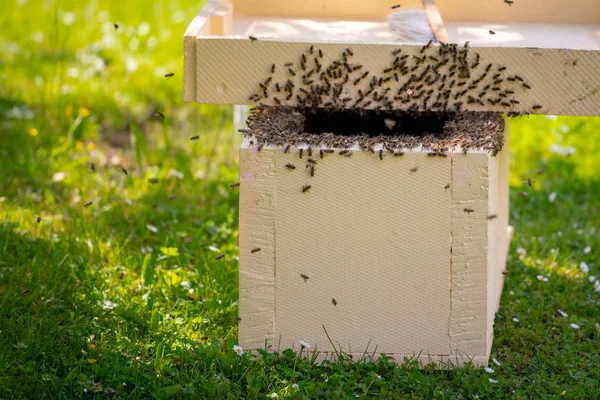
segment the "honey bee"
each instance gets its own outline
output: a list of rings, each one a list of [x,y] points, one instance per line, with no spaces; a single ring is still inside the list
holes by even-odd
[[[502,274],[505,275],[505,276],[510,274],[512,272],[508,270],[505,271],[502,271]]]
[[[198,135],[196,135],[189,138],[192,142],[193,141],[198,140],[200,136]]]
[[[175,75],[173,74],[175,73],[168,73],[164,75],[167,79],[167,80]]]
[[[504,0],[504,3],[509,4],[507,5],[512,6],[513,2],[514,4],[513,0]]]
[[[124,278],[125,274],[126,273],[122,272],[119,274],[119,279],[122,280]]]
[[[284,153],[288,153],[290,149],[291,145],[288,144],[284,149]]]
[[[234,183],[230,185],[231,188],[235,188],[240,186],[240,185],[239,181],[238,183]]]
[[[120,170],[126,175],[128,175],[128,170],[126,168],[122,167],[120,167]]]
[[[393,156],[400,157],[398,156],[403,156],[404,154],[404,152],[400,151],[394,151],[393,154]]]
[[[449,156],[446,153],[439,151],[428,152],[428,156],[432,157],[436,156],[445,157]]]
[[[299,151],[299,158],[301,159],[303,158],[303,154],[304,150],[302,147]]]
[[[498,217],[497,216],[496,214],[491,214],[487,216],[488,221],[489,220],[492,220]]]
[[[379,159],[382,160],[383,160],[383,149],[380,149],[379,152]]]
[[[95,164],[93,163],[91,163],[90,168],[92,172],[95,172],[96,170]]]
[[[301,278],[304,279],[305,284],[306,282],[309,278],[308,276],[304,274],[300,274]]]
[[[450,184],[446,184],[444,188],[445,190],[449,189],[451,185]]]
[[[315,168],[316,167],[312,166],[310,168],[310,173],[311,177],[314,177],[314,174]]]
[[[84,208],[87,208],[93,204],[93,202],[91,201],[87,201],[89,202],[84,203]]]
[[[464,208],[464,213],[465,211],[468,215],[469,214],[475,211],[474,209],[468,208]]]
[[[152,178],[148,179],[148,182],[152,184],[156,184],[158,183],[158,179],[156,178]]]
[[[307,192],[312,186],[307,184],[308,185],[303,185],[302,190],[303,193]]]
[[[154,115],[162,119],[163,121],[165,118],[165,117],[164,113],[160,112],[161,111],[156,111]]]
[[[284,65],[285,67],[289,67],[293,66],[293,63],[289,62],[291,63],[285,63]]]
[[[394,5],[390,8],[392,9],[396,9],[401,7],[401,5],[399,4],[395,4],[397,5]]]
[[[226,256],[223,254],[218,255],[216,258],[215,256],[215,260],[220,260],[224,258]]]
[[[419,167],[415,167],[411,169],[410,172],[417,172],[418,168]]]
[[[542,105],[536,104],[535,103],[532,107],[533,110],[541,109],[542,107]]]
[[[259,39],[257,39],[257,38],[253,36],[249,36],[249,39],[253,42]]]
[[[321,159],[324,158],[324,150],[322,149],[320,149],[320,157]]]
[[[528,198],[529,194],[528,196],[528,193],[524,192],[519,192],[519,195],[523,198]]]
[[[337,306],[337,302],[335,298],[332,298],[332,303],[334,307]]]
[[[119,29],[119,25],[117,23],[113,23],[113,25],[115,32]]]
[[[296,72],[291,68],[288,68],[288,72],[293,76],[296,76]]]
[[[285,168],[292,169],[296,169],[295,165],[291,163],[287,163],[285,166],[287,167]]]
[[[41,218],[42,217],[36,216],[35,220],[38,224],[41,223]]]
[[[489,30],[490,35],[495,35],[496,34],[495,31],[491,30]]]
[[[177,195],[171,195],[169,198],[170,201],[175,200],[177,197]]]
[[[531,89],[531,86],[529,84],[525,83],[521,84],[524,85],[522,86],[528,89]]]
[[[262,249],[258,248],[255,248],[251,250],[252,255],[253,254],[260,251]]]

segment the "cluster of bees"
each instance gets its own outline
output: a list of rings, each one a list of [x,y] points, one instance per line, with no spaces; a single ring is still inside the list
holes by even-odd
[[[517,74],[509,74],[506,66],[484,63],[478,52],[471,55],[467,42],[464,46],[442,43],[434,46],[431,41],[420,48],[419,54],[404,54],[401,48],[391,52],[392,62],[384,68],[380,76],[365,70],[362,64],[353,62],[354,52],[347,47],[340,57],[326,65],[323,51],[312,45],[301,54],[297,62],[290,62],[283,65],[287,79],[285,82],[275,82],[274,75],[279,68],[273,63],[269,68],[270,75],[258,84],[259,90],[248,98],[259,105],[289,106],[334,109],[363,109],[386,110],[404,109],[411,113],[426,111],[449,112],[462,112],[465,105],[476,105],[512,116],[522,115],[514,109],[521,107],[518,94],[532,88],[526,79]],[[538,110],[543,107],[536,103],[531,110]]]

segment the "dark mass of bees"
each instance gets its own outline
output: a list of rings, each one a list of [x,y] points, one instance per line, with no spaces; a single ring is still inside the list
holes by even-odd
[[[526,79],[517,74],[511,74],[505,66],[486,63],[477,52],[472,52],[467,43],[463,46],[441,42],[434,45],[431,41],[420,48],[418,54],[404,54],[401,48],[390,52],[390,62],[379,74],[365,70],[364,66],[353,61],[354,53],[350,48],[346,48],[339,58],[325,64],[323,51],[312,45],[295,60],[280,66],[271,63],[267,69],[270,75],[258,84],[258,91],[248,98],[259,105],[292,105],[300,108],[357,109],[391,110],[402,109],[412,112],[422,111],[461,112],[466,105],[485,106],[486,110],[505,113],[512,117],[522,114],[514,109],[520,105],[519,94],[532,88]],[[287,76],[285,81],[275,82],[273,74],[281,67]],[[537,104],[534,111],[542,107]]]

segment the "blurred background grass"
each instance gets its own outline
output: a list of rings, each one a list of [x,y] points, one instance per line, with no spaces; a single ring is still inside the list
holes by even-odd
[[[237,336],[237,193],[228,186],[237,180],[239,135],[233,131],[231,107],[182,103],[182,36],[188,23],[201,8],[201,2],[189,0],[139,1],[99,1],[7,0],[0,14],[0,315],[0,397],[53,397],[92,394],[139,397],[179,394],[195,397],[255,396],[273,392],[288,393],[291,382],[314,379],[312,371],[298,377],[303,368],[266,360],[262,366],[238,363],[231,350]],[[508,364],[498,387],[490,389],[486,374],[476,371],[430,376],[415,372],[402,380],[389,371],[389,389],[431,397],[440,392],[453,396],[488,395],[555,396],[567,387],[570,393],[588,395],[587,388],[598,388],[598,294],[590,277],[598,272],[599,225],[600,119],[533,116],[511,121],[511,223],[517,228],[512,248],[521,248],[519,257],[513,256],[497,327],[494,353]],[[338,394],[361,393],[361,375],[336,382]],[[569,321],[583,327],[576,332],[555,318],[557,306],[570,313]],[[309,394],[317,397],[331,394],[325,382]],[[323,369],[328,374],[352,374],[346,370]],[[543,286],[537,275],[551,279]],[[169,81],[163,76],[170,71],[176,74]],[[553,368],[562,371],[548,378]],[[213,260],[223,252],[225,260]],[[377,386],[380,396],[387,389]]]

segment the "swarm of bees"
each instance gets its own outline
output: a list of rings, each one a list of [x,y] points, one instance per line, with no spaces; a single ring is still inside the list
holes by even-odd
[[[461,112],[466,104],[471,108],[476,106],[513,116],[522,115],[518,94],[531,89],[531,85],[521,75],[508,73],[507,67],[484,62],[479,53],[471,51],[467,43],[463,46],[440,42],[438,46],[429,41],[415,54],[405,54],[401,48],[391,51],[391,62],[378,74],[373,71],[367,71],[362,64],[353,61],[354,51],[347,47],[338,58],[326,63],[323,51],[312,45],[298,56],[297,61],[285,63],[281,70],[274,64],[269,64],[267,78],[258,83],[258,91],[250,95],[248,99],[260,105],[281,106],[294,106],[301,110],[305,108],[322,108],[334,110],[351,109],[397,110],[402,109],[411,113],[422,112]],[[276,77],[281,77],[285,80],[277,82]],[[543,107],[536,104],[535,111]]]

